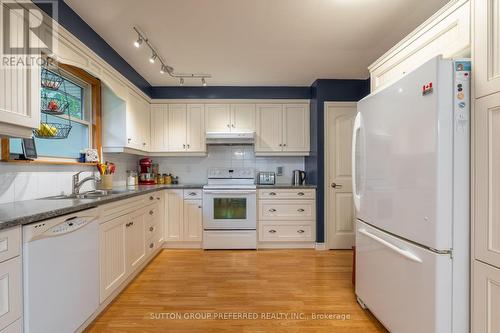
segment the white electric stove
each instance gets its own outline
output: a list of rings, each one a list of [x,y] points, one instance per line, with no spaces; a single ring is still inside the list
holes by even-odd
[[[251,168],[210,168],[208,172],[208,184],[203,187],[203,249],[256,249],[257,245],[256,218],[256,199],[255,170]]]

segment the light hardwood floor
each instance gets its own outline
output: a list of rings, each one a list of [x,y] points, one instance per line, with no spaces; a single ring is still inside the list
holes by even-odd
[[[351,281],[352,251],[279,250],[235,251],[168,250],[163,250],[93,323],[85,332],[270,332],[274,333],[289,332],[313,332],[356,333],[387,332],[373,316],[360,308],[356,302]],[[224,320],[220,319],[191,320],[182,318],[191,313],[215,314],[228,313],[251,313],[259,319]],[[263,312],[273,315],[299,313],[309,319],[261,319]],[[312,320],[313,313],[344,315],[351,317],[345,320],[335,319]],[[166,319],[167,314],[180,315],[182,319]]]

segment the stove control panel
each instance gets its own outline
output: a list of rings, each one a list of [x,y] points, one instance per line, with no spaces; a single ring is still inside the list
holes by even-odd
[[[208,173],[208,178],[211,179],[254,179],[255,175],[255,170],[252,168],[209,168]]]

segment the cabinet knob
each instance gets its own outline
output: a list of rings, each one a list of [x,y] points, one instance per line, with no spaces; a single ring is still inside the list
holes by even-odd
[[[150,227],[149,230],[150,232],[154,231],[154,227]]]
[[[149,197],[150,200],[154,200],[154,197],[152,196]]]
[[[153,215],[154,213],[153,209],[152,211],[151,209],[149,212],[150,215]]]
[[[227,127],[230,128],[231,127],[230,124],[227,124]]]
[[[298,230],[297,232],[302,234],[303,233],[306,231],[302,230]]]
[[[195,196],[196,194],[196,192],[191,192],[190,191],[189,196]]]
[[[183,146],[184,150],[186,147],[186,145],[184,143]]]
[[[268,210],[270,211],[268,212],[276,212],[276,209],[272,208]]]
[[[155,199],[159,200],[162,198],[158,197]]]
[[[187,144],[187,148],[189,149],[190,148],[190,144]]]
[[[269,194],[270,196],[274,196],[277,194],[274,192],[270,192]]]
[[[282,145],[285,147],[288,145],[285,143]]]
[[[284,145],[280,143],[279,146],[282,147]]]
[[[127,141],[129,143],[133,140],[130,138],[128,138]]]
[[[232,127],[235,128],[235,126],[236,125],[232,124]]]
[[[146,146],[146,144],[147,143],[143,142],[143,146]]]
[[[298,192],[297,195],[299,196],[303,196],[306,194],[303,192]]]
[[[199,209],[203,208],[201,207],[203,206],[198,206]]]
[[[277,231],[273,229],[272,229],[267,232],[271,233],[276,233]]]
[[[296,211],[300,212],[304,212],[305,210],[301,208]]]
[[[152,243],[148,246],[151,248],[155,247],[154,246],[154,244]]]

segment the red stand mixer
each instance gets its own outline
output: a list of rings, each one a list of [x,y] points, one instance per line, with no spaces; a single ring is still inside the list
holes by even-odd
[[[153,173],[153,163],[151,159],[149,158],[144,158],[139,161],[139,184],[146,185],[154,185],[155,183],[155,176]]]

